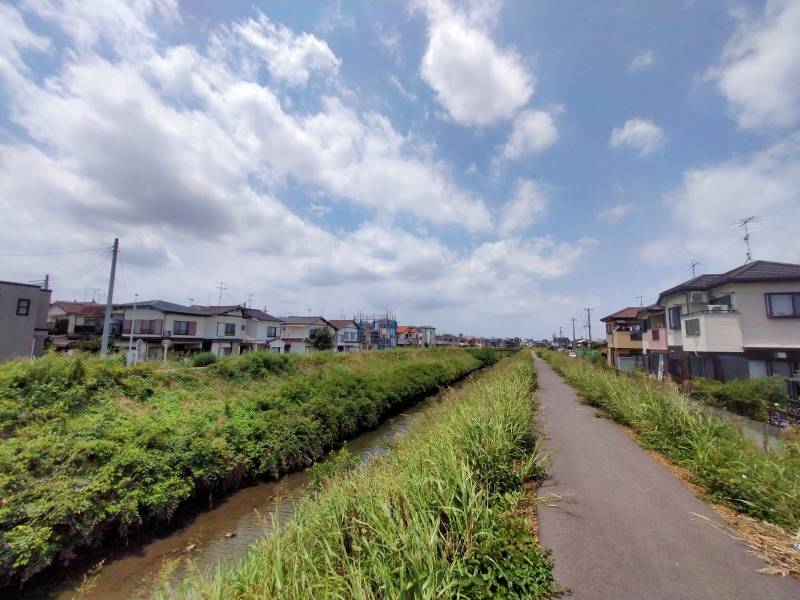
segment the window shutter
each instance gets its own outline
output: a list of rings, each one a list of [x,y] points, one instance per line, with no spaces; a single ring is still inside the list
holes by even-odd
[[[123,320],[122,332],[124,333],[128,333],[129,335],[131,328],[131,320]]]
[[[157,334],[161,334],[162,333],[163,325],[163,320],[159,319],[160,320],[154,320],[151,322],[153,326],[153,333]]]
[[[134,333],[137,334],[141,333],[142,329],[142,323],[143,323],[141,319],[137,320],[136,321],[134,327]]]
[[[196,335],[197,326],[197,322],[193,321],[190,321],[189,324],[188,331],[188,335],[192,336]]]

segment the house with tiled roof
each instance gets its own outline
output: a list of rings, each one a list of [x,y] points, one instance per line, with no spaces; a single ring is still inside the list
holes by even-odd
[[[621,370],[631,371],[642,362],[642,323],[638,316],[640,307],[625,307],[600,319],[606,325],[607,341],[607,361],[609,365]]]
[[[48,345],[58,351],[73,350],[82,342],[101,336],[105,320],[105,305],[93,301],[89,302],[67,301],[55,301],[50,304],[47,315],[48,339]],[[112,322],[118,323],[122,315],[112,313]],[[115,333],[120,333],[119,326]]]
[[[789,376],[800,368],[800,264],[755,260],[720,274],[706,274],[695,277],[661,292],[657,304],[666,312],[667,370],[678,381],[693,377],[704,377],[727,381],[734,379],[765,376]]]
[[[306,354],[314,351],[314,347],[312,341],[312,332],[317,329],[327,329],[335,341],[336,330],[328,320],[321,316],[289,316],[284,319],[283,327],[282,340],[285,344],[285,352],[295,354]]]
[[[353,319],[329,319],[328,321],[333,327],[335,331],[335,338],[333,350],[337,352],[357,352],[361,350],[361,343],[359,340],[359,332],[358,327]]]

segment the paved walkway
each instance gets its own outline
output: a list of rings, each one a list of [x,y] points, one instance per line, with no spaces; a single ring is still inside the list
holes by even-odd
[[[553,453],[550,477],[539,493],[563,496],[556,507],[542,507],[539,517],[542,546],[552,549],[557,582],[572,591],[571,599],[655,600],[700,599],[748,599],[759,600],[800,599],[800,584],[793,579],[764,575],[756,572],[767,564],[749,553],[746,547],[691,514],[696,513],[723,524],[722,519],[633,441],[611,420],[596,417],[594,408],[580,404],[574,392],[543,360],[536,358],[539,380],[540,419],[546,434],[545,446]]]

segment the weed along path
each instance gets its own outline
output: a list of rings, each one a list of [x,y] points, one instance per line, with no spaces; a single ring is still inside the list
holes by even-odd
[[[793,579],[763,575],[757,571],[767,565],[749,552],[745,546],[696,516],[700,515],[722,525],[722,519],[624,433],[623,429],[608,419],[596,417],[596,409],[581,404],[574,391],[542,359],[536,358],[539,380],[540,421],[546,435],[545,447],[553,454],[549,476],[539,494],[558,497],[539,510],[541,544],[553,552],[555,580],[577,599],[737,599],[800,599],[800,584]]]

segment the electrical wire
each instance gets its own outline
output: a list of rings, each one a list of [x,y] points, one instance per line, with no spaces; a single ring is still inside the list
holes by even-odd
[[[102,248],[92,248],[77,250],[63,251],[47,252],[25,253],[14,253],[0,254],[0,257],[17,257],[42,256],[72,254],[90,252],[107,249],[107,246]]]

